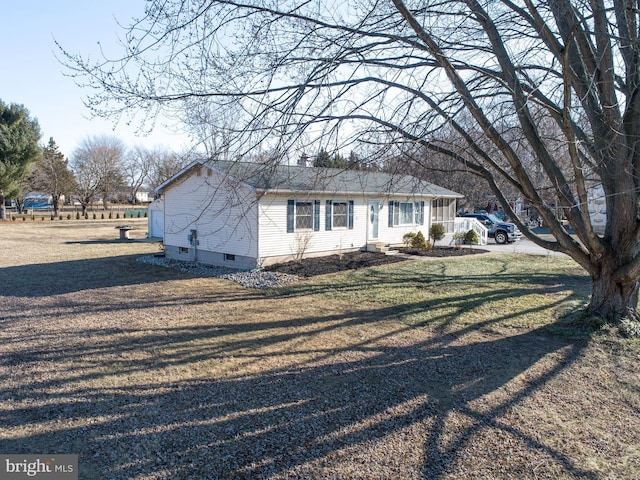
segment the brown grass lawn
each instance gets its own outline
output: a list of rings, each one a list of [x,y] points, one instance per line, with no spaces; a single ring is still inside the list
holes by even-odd
[[[134,261],[139,255],[159,252],[158,245],[139,240],[120,242],[113,221],[2,222],[0,231],[0,453],[79,453],[79,479],[268,479],[640,478],[640,344],[603,332],[591,336],[566,324],[561,315],[586,302],[589,281],[569,259],[491,254],[472,258],[414,261],[310,279],[276,291],[253,291],[226,280],[198,277]],[[131,236],[144,237],[145,220],[132,220],[141,227]]]

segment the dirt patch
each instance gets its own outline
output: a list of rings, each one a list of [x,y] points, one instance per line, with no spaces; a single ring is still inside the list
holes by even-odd
[[[486,253],[486,250],[465,248],[461,249],[456,249],[448,247],[436,247],[430,250],[424,249],[399,249],[404,255],[386,255],[382,253],[368,252],[352,252],[341,255],[334,255],[311,258],[274,265],[265,268],[265,270],[296,275],[302,277],[310,277],[349,270],[353,270],[395,263],[407,260],[407,255],[424,256],[442,258],[447,257]]]

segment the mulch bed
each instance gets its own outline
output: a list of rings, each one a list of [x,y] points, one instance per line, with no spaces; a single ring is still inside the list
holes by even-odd
[[[265,270],[295,275],[301,277],[309,277],[326,274],[390,264],[406,260],[405,255],[386,255],[382,253],[368,252],[358,252],[346,253],[342,255],[333,255],[306,259],[268,266]],[[401,253],[419,256],[425,256],[441,258],[486,253],[486,250],[471,248],[456,249],[451,247],[435,247],[431,250],[423,249],[402,248],[398,249]]]

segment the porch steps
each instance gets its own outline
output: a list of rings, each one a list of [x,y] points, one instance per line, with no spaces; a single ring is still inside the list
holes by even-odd
[[[380,242],[375,243],[369,243],[366,247],[366,251],[371,252],[383,253],[386,255],[395,255],[399,253],[399,251],[395,250],[387,244]]]

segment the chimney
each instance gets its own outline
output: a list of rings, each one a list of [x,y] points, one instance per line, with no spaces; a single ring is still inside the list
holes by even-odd
[[[309,157],[305,154],[307,153],[303,153],[300,157],[297,162],[297,165],[301,167],[306,167],[310,166],[310,162]]]

